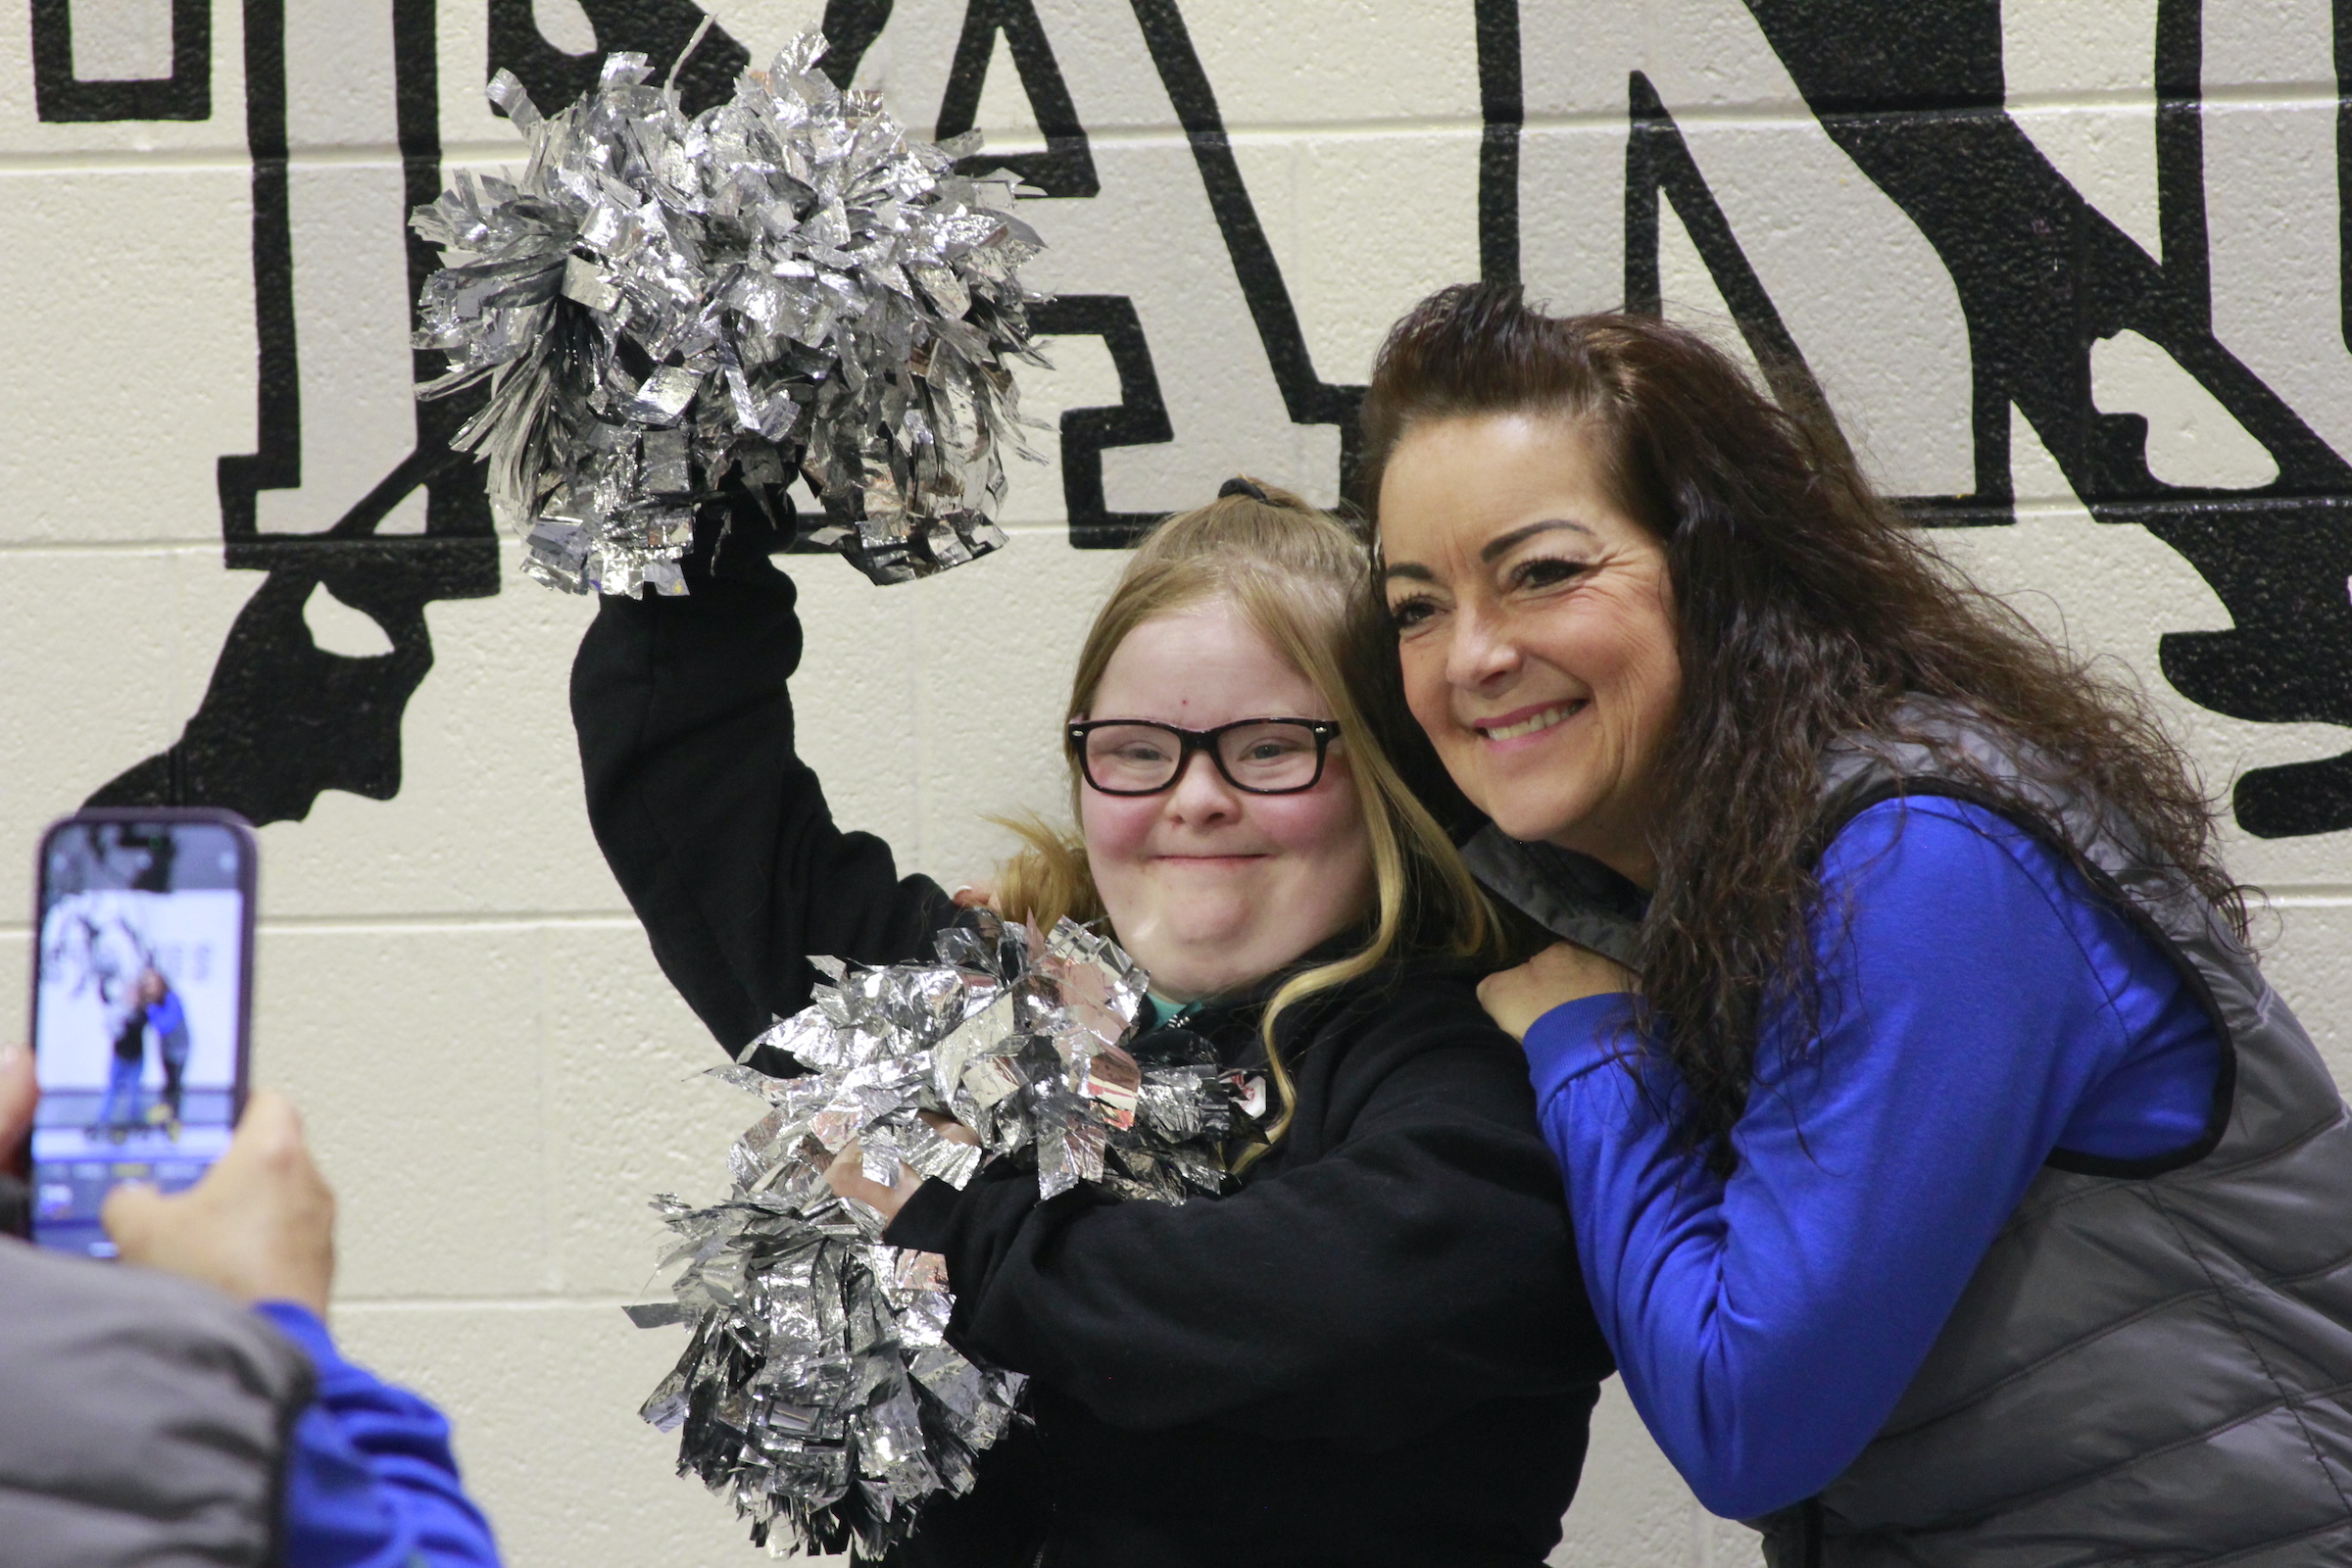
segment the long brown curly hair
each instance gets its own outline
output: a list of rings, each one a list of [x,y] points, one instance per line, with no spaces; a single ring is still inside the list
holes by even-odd
[[[2173,862],[2243,936],[2246,906],[2217,857],[2213,808],[2182,752],[2154,717],[2140,689],[2054,645],[2004,603],[1968,583],[1871,485],[1818,399],[1770,395],[1702,336],[1654,318],[1613,314],[1553,318],[1528,306],[1515,285],[1455,285],[1427,298],[1391,330],[1363,405],[1363,493],[1376,515],[1381,477],[1399,441],[1416,426],[1449,417],[1530,412],[1575,422],[1601,455],[1613,498],[1665,546],[1684,685],[1653,798],[1670,804],[1651,830],[1659,876],[1640,933],[1642,1033],[1672,1059],[1690,1091],[1684,1133],[1728,1169],[1730,1131],[1747,1103],[1761,1019],[1792,1004],[1811,1037],[1821,1014],[1809,931],[1823,896],[1811,862],[1818,848],[1824,750],[1838,737],[1872,733],[1914,739],[1897,709],[1914,695],[1960,703],[2046,764],[2045,782],[2100,800],[2132,824],[2156,859]],[[2057,831],[2031,799],[1980,772],[1973,780],[2015,814]]]

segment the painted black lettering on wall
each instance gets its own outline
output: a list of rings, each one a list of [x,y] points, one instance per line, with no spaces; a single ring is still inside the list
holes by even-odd
[[[1091,198],[1101,188],[1088,140],[1032,0],[975,0],[968,8],[933,135],[942,142],[975,127],[980,99],[997,36],[1004,35],[1046,142],[1045,152],[997,157],[984,152],[962,161],[957,168],[966,174],[982,174],[1001,170],[1019,175],[1026,185],[1047,197]]]
[[[220,521],[226,564],[267,574],[231,626],[200,706],[175,743],[96,790],[91,805],[200,804],[227,806],[259,823],[304,816],[326,788],[389,800],[401,783],[401,723],[407,704],[433,664],[423,607],[436,599],[484,597],[498,592],[497,541],[477,470],[449,453],[447,439],[479,401],[469,396],[416,406],[415,449],[326,529],[309,534],[263,533],[257,525],[258,492],[300,487],[302,419],[287,143],[284,0],[245,0],[246,137],[252,161],[253,264],[258,353],[257,450],[219,460]],[[397,122],[407,202],[429,202],[441,187],[436,20],[432,0],[393,0]],[[304,615],[309,599],[320,588],[376,621],[393,647],[387,654],[357,659],[318,648]],[[377,537],[375,530],[393,509],[421,487],[426,495],[424,533]],[[407,284],[411,301],[437,260],[427,245],[407,236]],[[417,374],[435,369],[419,355]]]
[[[1927,525],[1997,525],[2012,520],[2009,410],[2019,409],[2096,519],[2143,526],[2189,561],[2230,611],[2230,631],[2167,635],[2159,653],[2165,677],[2195,703],[2246,720],[2352,723],[2352,467],[2215,337],[2207,261],[2199,0],[2159,0],[2157,159],[2163,261],[2154,261],[2070,185],[2005,111],[1997,0],[1748,0],[1750,13],[1828,135],[1906,216],[1940,258],[1961,300],[1971,357],[1974,490],[1907,503]],[[246,130],[253,161],[253,250],[260,361],[257,450],[220,459],[221,527],[228,564],[268,574],[224,643],[210,690],[177,744],[100,789],[96,800],[223,803],[263,821],[304,815],[322,788],[386,798],[399,788],[401,712],[432,663],[422,608],[433,600],[497,592],[496,547],[477,473],[444,450],[470,399],[418,406],[416,449],[322,533],[264,534],[255,523],[258,492],[300,486],[302,414],[287,168],[284,0],[244,0]],[[970,126],[1001,36],[1046,148],[974,162],[1019,174],[1051,238],[1053,204],[1105,200],[1097,152],[1066,80],[1071,49],[1137,47],[1171,102],[1253,336],[1230,353],[1267,370],[1293,422],[1339,427],[1343,489],[1352,471],[1359,388],[1319,373],[1179,0],[1129,0],[1123,24],[1056,37],[1037,0],[967,0],[950,37],[905,41],[953,59],[933,133]],[[1627,79],[1625,303],[1658,303],[1658,202],[1672,207],[1781,396],[1819,396],[1810,371],[1652,85],[1638,73]],[[1073,542],[1089,548],[1130,544],[1155,513],[1108,510],[1102,453],[1177,438],[1160,378],[1171,373],[1131,295],[1095,290],[1045,307],[1039,325],[1057,337],[1100,337],[1118,375],[1119,403],[1062,413],[1062,483]],[[2271,455],[2278,477],[2257,490],[2203,490],[2161,483],[2148,469],[2144,419],[2100,412],[2090,396],[2091,346],[2128,329],[2163,348]],[[1478,252],[1487,276],[1516,278],[1526,258],[1519,210],[1524,85],[1547,65],[1525,56],[1518,0],[1476,0],[1458,47],[1475,55],[1483,124],[1478,170]],[[483,0],[489,51],[479,70],[514,69],[544,106],[566,101],[592,78],[603,51],[633,48],[666,66],[705,19],[689,0],[579,0],[597,48],[567,52],[540,33],[531,0]],[[174,0],[172,77],[154,82],[78,82],[72,77],[72,0],[31,0],[36,103],[47,120],[204,118],[209,115],[209,9],[199,0]],[[2246,773],[2233,803],[2249,831],[2277,837],[2352,829],[2352,756]],[[428,200],[442,183],[433,0],[395,0],[400,141],[411,202]],[[302,608],[319,583],[380,623],[394,650],[370,661],[318,650]],[[829,73],[843,84],[896,24],[891,0],[828,0]],[[714,25],[679,72],[690,109],[717,100],[751,58],[744,45]],[[424,533],[379,537],[376,525],[419,488],[428,499]],[[2336,0],[2337,81],[2352,74],[2352,0]],[[2352,178],[2352,99],[2346,102],[2338,178]],[[433,258],[409,239],[410,298]],[[918,126],[931,105],[896,104]],[[2343,254],[2352,267],[2352,195]]]
[[[1744,254],[1667,109],[1646,76],[1635,72],[1630,80],[1626,177],[1623,304],[1628,312],[1657,315],[1663,308],[1659,261],[1659,210],[1661,198],[1669,203],[1707,264],[1738,327],[1777,398],[1785,407],[1825,408],[1827,401],[1793,338]]]
[[[34,100],[39,118],[45,122],[203,121],[211,119],[212,24],[210,0],[171,0],[169,74],[158,78],[83,79],[74,72],[74,0],[32,0],[30,14]]]
[[[2202,23],[2200,0],[2160,0],[2156,35],[2157,168],[2164,264],[2155,263],[2063,179],[2002,107],[2000,15],[1993,0],[1900,8],[1859,0],[1750,0],[1750,8],[1826,130],[1919,227],[1950,271],[1971,327],[1979,501],[2008,503],[2008,404],[2020,408],[2095,518],[2142,525],[2188,560],[2231,612],[2231,631],[2168,634],[2159,648],[2164,677],[2193,702],[2241,719],[2352,722],[2352,467],[2214,337],[2208,269],[2200,81]],[[2203,491],[2166,485],[2148,471],[2144,417],[2100,413],[2090,399],[2090,347],[2124,329],[2137,332],[2170,353],[2273,457],[2279,476],[2259,491]],[[2234,789],[2238,821],[2258,836],[2299,835],[2352,828],[2352,753],[2329,760],[2247,772]],[[2352,6],[2337,7],[2339,41]]]
[[[581,9],[594,28],[599,49],[583,54],[566,53],[542,36],[531,0],[488,0],[489,57],[493,68],[511,69],[544,110],[551,111],[579,97],[596,82],[605,53],[622,50],[641,52],[663,73],[685,53],[706,14],[688,0],[580,0]],[[752,64],[748,50],[715,24],[679,66],[674,80],[688,113],[697,113],[730,98],[735,78]]]

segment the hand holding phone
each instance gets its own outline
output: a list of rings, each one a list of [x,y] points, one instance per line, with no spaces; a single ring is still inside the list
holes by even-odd
[[[103,1223],[124,1262],[153,1267],[215,1286],[240,1301],[293,1300],[325,1317],[334,1270],[334,1197],[309,1154],[298,1114],[285,1097],[265,1092],[254,1094],[226,1152],[192,1190],[170,1198],[147,1186],[119,1186],[104,1202]]]
[[[113,808],[82,810],[44,834],[39,857],[33,987],[33,1054],[40,1095],[29,1145],[32,1240],[44,1247],[101,1257],[116,1255],[100,1220],[108,1193],[133,1181],[172,1193],[191,1186],[226,1152],[246,1096],[256,846],[250,827],[232,813],[203,808]]]
[[[24,1180],[24,1162],[16,1153],[24,1149],[38,1094],[30,1052],[18,1046],[0,1047],[0,1235],[22,1236],[28,1233],[29,1196]]]
[[[31,1054],[23,1047],[0,1047],[0,1148],[12,1148],[30,1127],[38,1091]]]

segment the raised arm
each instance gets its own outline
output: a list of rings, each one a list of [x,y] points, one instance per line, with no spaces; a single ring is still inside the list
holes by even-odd
[[[884,841],[835,826],[817,777],[798,757],[788,682],[803,653],[794,585],[764,554],[773,536],[739,514],[717,574],[690,562],[686,598],[605,598],[573,662],[571,698],[593,831],[666,974],[720,1043],[733,1052],[778,1017],[806,1005],[814,977],[807,956],[825,954],[878,965],[916,956],[953,908],[928,877],[900,877]]]

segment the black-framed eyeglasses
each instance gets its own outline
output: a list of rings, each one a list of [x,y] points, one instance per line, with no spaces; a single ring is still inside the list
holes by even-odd
[[[1147,720],[1102,719],[1071,723],[1065,732],[1087,783],[1102,795],[1147,796],[1166,791],[1178,781],[1192,753],[1206,752],[1225,780],[1240,791],[1263,795],[1298,793],[1315,787],[1324,772],[1329,746],[1342,732],[1336,721],[1263,716],[1240,720],[1205,730],[1192,730]]]

